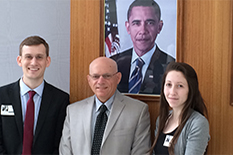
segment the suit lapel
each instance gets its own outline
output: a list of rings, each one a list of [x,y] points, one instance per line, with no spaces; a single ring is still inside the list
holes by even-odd
[[[157,45],[154,53],[151,58],[150,65],[149,63],[148,69],[149,69],[153,70],[155,66],[154,67],[155,61],[157,61],[158,60],[161,54],[161,51],[158,47]]]
[[[38,119],[35,132],[35,138],[32,140],[35,142],[43,125],[44,122],[49,111],[49,106],[50,108],[51,101],[53,97],[53,93],[52,93],[51,89],[47,83],[45,81],[44,85],[44,89],[43,91],[42,98],[40,108],[38,116]]]
[[[19,133],[21,141],[23,138],[23,126],[22,111],[21,103],[20,92],[19,81],[17,81],[13,86],[9,93],[9,94],[13,94],[11,95],[12,99],[12,104],[14,111],[15,119]]]
[[[108,120],[103,138],[102,143],[102,147],[105,142],[111,131],[112,131],[113,127],[117,121],[125,106],[125,103],[123,103],[123,97],[117,89],[116,94],[115,99],[114,99],[112,107]]]
[[[122,66],[119,68],[121,68],[125,71],[123,73],[121,73],[125,75],[124,79],[125,77],[128,84],[130,74],[131,62],[132,56],[133,48],[128,51],[127,52],[125,58],[124,56],[124,60],[122,60],[123,62],[122,61]],[[128,86],[127,84],[127,88],[128,90]]]
[[[88,103],[84,105],[83,108],[82,112],[83,112],[84,119],[81,121],[83,121],[82,123],[84,127],[84,133],[85,135],[86,141],[90,142],[88,147],[89,147],[91,151],[92,142],[91,144],[92,140],[92,136],[91,138],[92,132],[92,114],[94,102],[94,96],[91,97],[87,99],[89,100],[85,101]]]
[[[163,70],[161,70],[162,66],[162,65],[159,59],[160,59],[161,51],[158,47],[157,45],[154,53],[155,54],[153,54],[148,67],[145,73],[144,79],[141,85],[139,93],[150,94],[156,93],[159,94],[160,92],[160,87],[157,85],[160,85],[160,77],[162,73],[163,75]],[[156,88],[158,89],[155,89]]]
[[[120,53],[118,58],[115,59],[117,59],[118,71],[122,73],[122,77],[120,82],[118,86],[118,90],[123,93],[128,93],[128,84],[130,73],[131,63],[132,55],[132,51],[133,49],[132,48],[122,53]]]

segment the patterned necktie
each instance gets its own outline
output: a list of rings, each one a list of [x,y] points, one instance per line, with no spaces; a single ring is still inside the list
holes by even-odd
[[[144,61],[140,58],[139,57],[136,61],[136,66],[129,80],[129,93],[138,93],[140,89],[142,81],[142,74],[141,69],[142,71],[142,66],[144,65]]]
[[[22,155],[26,155],[27,153],[27,155],[31,154],[32,145],[33,141],[33,137],[34,121],[34,105],[33,96],[36,94],[34,93],[36,92],[32,91],[27,92],[29,93],[29,99],[27,103],[26,113],[25,117],[24,126],[23,143],[23,148]]]
[[[107,121],[108,118],[106,113],[105,113],[107,109],[107,108],[103,103],[100,108],[100,112],[98,116],[97,117],[95,126],[93,142],[92,147],[91,154],[94,155],[99,155],[100,151],[100,149],[101,145],[104,132]]]

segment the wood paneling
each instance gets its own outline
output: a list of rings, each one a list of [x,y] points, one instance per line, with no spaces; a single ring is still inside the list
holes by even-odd
[[[208,149],[208,154],[233,154],[233,128],[232,124],[233,112],[233,108],[230,104],[230,97],[232,65],[232,40],[233,34],[232,30],[233,24],[232,20],[233,0],[180,0],[179,4],[179,8],[182,8],[178,16],[182,17],[178,24],[178,28],[179,34],[177,39],[178,41],[178,60],[191,64],[195,69],[198,75],[200,88],[202,95],[205,100],[209,114],[210,130],[211,138]],[[88,73],[88,66],[91,61],[103,52],[103,25],[103,0],[71,0],[71,54],[70,92],[71,102],[77,101],[87,97],[93,94],[90,89],[87,83],[86,76]],[[153,131],[155,125],[154,122],[158,114],[158,97],[154,101],[143,99],[149,106],[151,115],[152,129]]]
[[[193,66],[198,73],[200,89],[207,106],[209,114],[210,129],[211,139],[209,144],[208,153],[211,154],[233,154],[233,131],[232,133],[233,128],[231,124],[233,116],[233,108],[230,104],[230,76],[232,68],[231,69],[232,41],[232,18],[231,14],[232,10],[232,0],[226,0],[222,1],[216,0],[188,0],[184,2],[183,42],[182,52],[183,54],[183,60]]]
[[[70,45],[71,43],[70,52],[70,99],[71,103],[85,98],[93,94],[90,89],[87,82],[87,78],[89,65],[91,61],[100,56],[100,51],[103,42],[101,38],[103,38],[101,32],[103,32],[100,27],[100,21],[104,19],[101,15],[100,2],[99,0],[71,0],[71,30],[70,34],[71,36],[70,41],[71,39]]]

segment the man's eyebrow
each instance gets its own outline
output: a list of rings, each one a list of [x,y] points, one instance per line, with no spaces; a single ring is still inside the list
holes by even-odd
[[[130,23],[138,22],[142,21],[137,19],[135,20],[134,20]]]
[[[148,19],[145,21],[151,21],[155,22],[155,20],[153,19]]]
[[[156,20],[152,19],[146,19],[146,22],[156,22]],[[134,20],[130,23],[135,23],[136,22],[137,23],[142,21],[140,20],[136,19]]]

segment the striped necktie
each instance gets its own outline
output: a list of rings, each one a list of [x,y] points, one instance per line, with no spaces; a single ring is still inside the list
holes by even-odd
[[[136,66],[129,80],[129,91],[127,92],[132,93],[138,93],[140,89],[142,81],[142,74],[141,69],[142,71],[142,66],[144,65],[144,61],[140,58],[139,57],[136,61]]]

